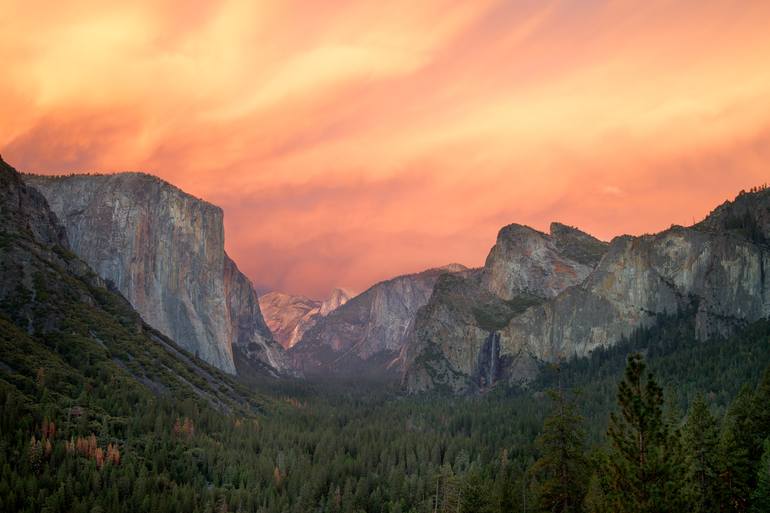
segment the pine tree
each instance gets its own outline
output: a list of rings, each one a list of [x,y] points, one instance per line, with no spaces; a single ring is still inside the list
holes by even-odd
[[[765,513],[770,511],[770,437],[764,441],[764,448],[757,474],[757,485],[751,497],[751,509],[752,513]]]
[[[587,460],[584,450],[584,431],[582,426],[583,420],[576,410],[574,403],[568,400],[560,386],[549,392],[553,403],[553,413],[545,420],[543,430],[536,441],[542,454],[532,467],[531,473],[537,481],[536,491],[539,508],[544,511],[566,513],[581,512],[589,477]]]
[[[754,439],[753,454],[759,455],[763,453],[764,444],[766,440],[770,435],[770,402],[770,366],[765,371],[762,378],[753,395],[752,424]]]
[[[469,475],[463,488],[460,498],[460,506],[459,511],[462,513],[492,513],[493,509],[489,485],[481,477],[478,471],[472,471]]]
[[[609,464],[612,510],[621,513],[657,513],[682,511],[681,496],[681,465],[679,459],[680,452],[677,438],[663,419],[663,392],[650,373],[645,374],[645,364],[639,353],[629,356],[624,377],[618,387],[618,402],[621,414],[611,414],[608,434],[612,443],[612,452]]]
[[[711,414],[707,405],[702,396],[698,396],[692,404],[683,432],[683,439],[685,454],[686,474],[686,486],[685,491],[689,507],[694,512],[714,512],[717,506],[718,473],[719,475],[717,452],[719,441],[719,433],[717,421]]]
[[[753,395],[751,390],[748,386],[744,386],[731,404],[724,421],[717,452],[719,476],[718,498],[720,511],[740,513],[748,511],[748,500],[752,487],[751,483],[753,479],[750,452],[753,445],[752,411],[753,405]]]
[[[609,513],[607,502],[604,492],[601,479],[598,473],[594,473],[591,477],[588,484],[583,504],[583,510],[586,513]]]

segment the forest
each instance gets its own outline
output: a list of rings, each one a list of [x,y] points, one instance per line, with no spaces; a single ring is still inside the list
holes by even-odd
[[[222,410],[199,398],[149,393],[144,387],[122,383],[110,366],[85,366],[76,386],[64,388],[49,377],[55,371],[28,361],[26,380],[4,369],[0,383],[0,510],[62,512],[382,512],[644,512],[689,511],[770,512],[770,372],[770,322],[750,324],[729,340],[695,341],[691,314],[661,319],[656,327],[638,332],[615,347],[545,368],[536,382],[498,387],[482,396],[405,396],[397,385],[380,382],[263,382],[250,385],[260,390],[251,408]],[[20,369],[25,355],[19,354],[19,342],[26,334],[2,320],[2,358]]]

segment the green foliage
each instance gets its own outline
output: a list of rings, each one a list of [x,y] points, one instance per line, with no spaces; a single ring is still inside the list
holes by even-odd
[[[744,512],[748,510],[753,476],[750,450],[753,445],[753,431],[752,422],[753,394],[750,387],[746,385],[742,389],[731,405],[725,417],[718,447],[718,461],[720,477],[719,500],[721,511],[736,512]]]
[[[686,483],[685,492],[688,503],[693,506],[693,512],[701,512],[705,513],[715,511],[718,505],[717,492],[719,488],[719,470],[718,461],[719,427],[717,421],[711,413],[706,402],[702,396],[698,396],[691,406],[689,414],[683,430],[683,442],[685,454],[686,474]]]
[[[507,301],[500,300],[484,302],[484,304],[472,307],[471,311],[479,327],[485,330],[492,331],[499,330],[505,327],[515,315],[521,313],[531,306],[541,303],[543,299],[533,295],[522,293]]]
[[[767,324],[758,324],[729,342],[696,342],[685,317],[640,334],[615,348],[561,365],[565,385],[582,391],[580,404],[570,404],[544,427],[539,448],[534,444],[543,424],[543,390],[552,385],[547,374],[528,388],[498,388],[481,397],[402,397],[397,389],[378,383],[341,383],[261,382],[253,392],[197,360],[145,325],[122,298],[94,284],[91,275],[75,276],[65,271],[69,255],[43,252],[34,256],[31,276],[0,307],[0,511],[134,512],[192,511],[309,512],[430,512],[436,504],[447,511],[505,512],[532,511],[548,486],[561,467],[577,474],[565,487],[552,485],[553,496],[582,495],[586,511],[606,511],[609,484],[599,472],[588,482],[590,469],[603,467],[601,453],[577,476],[582,455],[579,417],[585,418],[586,439],[602,445],[616,385],[628,351],[645,346],[648,364],[668,387],[680,391],[677,402],[685,408],[698,392],[708,395],[717,412],[726,407],[742,382],[758,382],[761,368],[768,362]],[[762,442],[767,419],[755,407],[767,394],[767,378],[757,390],[747,392],[748,407],[732,408],[726,426],[747,426],[746,435],[727,429],[720,437],[720,493],[731,500],[741,493],[748,497],[757,474],[753,460],[736,463],[725,459]],[[120,462],[100,461],[94,451],[117,446]],[[86,451],[70,450],[71,445],[93,436],[93,446]],[[23,240],[15,236],[0,251],[18,251]],[[726,469],[735,473],[735,487],[723,486]],[[42,426],[55,422],[55,435]],[[539,456],[538,471],[528,471]]]
[[[611,415],[608,435],[612,444],[608,470],[611,476],[610,500],[616,511],[634,513],[681,511],[680,492],[681,465],[678,459],[679,450],[677,436],[663,418],[663,390],[657,383],[651,373],[646,373],[646,366],[639,354],[629,356],[624,378],[618,386],[618,402],[621,413]]]
[[[584,446],[585,435],[582,426],[583,418],[577,413],[574,403],[567,398],[563,390],[558,389],[550,391],[553,407],[552,413],[544,422],[543,430],[536,440],[541,455],[530,470],[535,480],[537,503],[540,509],[545,512],[554,511],[568,513],[581,511],[590,474]]]
[[[770,437],[764,441],[764,448],[757,475],[757,485],[752,495],[751,500],[752,501],[751,510],[754,513],[766,512],[770,511]]]

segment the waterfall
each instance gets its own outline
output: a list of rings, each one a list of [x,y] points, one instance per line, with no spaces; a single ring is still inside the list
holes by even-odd
[[[499,332],[492,332],[489,337],[488,350],[488,363],[486,381],[487,385],[490,386],[496,382],[497,372],[499,357],[499,350],[500,336]]]
[[[475,373],[477,380],[482,387],[491,387],[496,381],[499,370],[500,350],[500,333],[492,331],[487,336],[477,358],[477,369]]]

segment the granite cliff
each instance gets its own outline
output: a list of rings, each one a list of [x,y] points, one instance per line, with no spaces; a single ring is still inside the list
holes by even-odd
[[[123,173],[110,175],[75,175],[55,177],[24,175],[25,182],[40,191],[63,224],[73,251],[106,280],[112,282],[149,324],[207,362],[231,374],[238,368],[276,374],[288,368],[284,351],[274,340],[261,315],[257,296],[251,284],[224,251],[223,210],[150,175],[139,173]]]
[[[405,386],[411,393],[439,387],[458,393],[488,387],[501,380],[520,382],[532,378],[542,363],[575,356],[585,356],[597,347],[615,344],[639,328],[652,326],[663,316],[693,314],[698,338],[703,339],[727,335],[746,323],[770,316],[770,285],[766,270],[770,264],[770,191],[746,193],[714,210],[704,221],[691,227],[676,226],[655,235],[617,237],[607,245],[560,225],[552,227],[550,252],[544,251],[543,236],[509,236],[529,231],[524,227],[504,228],[479,277],[474,280],[440,280],[429,302],[418,314],[402,356]]]
[[[171,400],[202,399],[220,411],[251,410],[258,406],[253,397],[247,397],[233,380],[217,369],[195,359],[172,341],[145,323],[127,301],[71,250],[65,229],[50,209],[44,196],[24,183],[16,171],[0,159],[0,378],[7,390],[17,389],[20,395],[29,394],[35,385],[48,388],[37,393],[58,398],[65,397],[97,416],[102,410],[99,404],[107,397],[130,397],[131,401],[146,400],[152,395],[162,395]]]
[[[447,266],[409,275],[400,276],[374,285],[320,319],[305,332],[301,339],[289,351],[295,366],[307,375],[356,375],[364,371],[371,376],[398,376],[396,363],[407,333],[419,308],[427,303],[437,279],[444,274],[466,274],[471,272],[461,265],[453,264]]]

